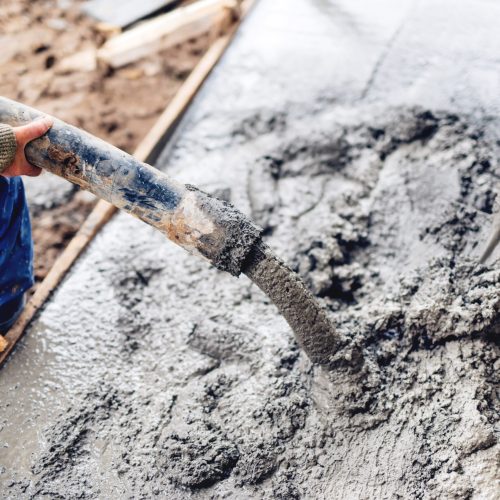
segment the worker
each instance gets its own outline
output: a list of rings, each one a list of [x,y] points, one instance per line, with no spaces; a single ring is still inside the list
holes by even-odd
[[[41,173],[41,169],[29,163],[25,157],[24,148],[28,142],[43,135],[52,125],[52,120],[48,117],[44,117],[26,125],[14,128],[8,125],[0,124],[0,334],[6,333],[16,320],[24,307],[26,291],[34,284],[33,267],[33,247],[29,214],[21,175],[37,176]]]

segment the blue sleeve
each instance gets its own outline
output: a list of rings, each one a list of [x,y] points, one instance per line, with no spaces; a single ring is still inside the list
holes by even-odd
[[[0,307],[5,304],[22,296],[34,283],[33,274],[33,246],[29,213],[23,184],[21,177],[7,178],[0,176]]]

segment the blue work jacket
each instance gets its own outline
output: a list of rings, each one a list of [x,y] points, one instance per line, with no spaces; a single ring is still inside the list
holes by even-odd
[[[10,303],[18,302],[24,294],[34,284],[33,271],[33,247],[29,213],[23,183],[20,177],[7,178],[0,176],[0,310]],[[0,323],[6,318],[0,318]]]

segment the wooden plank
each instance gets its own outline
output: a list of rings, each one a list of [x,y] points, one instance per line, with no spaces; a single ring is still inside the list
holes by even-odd
[[[101,200],[97,204],[80,229],[63,252],[26,306],[18,320],[4,337],[0,336],[0,368],[24,334],[27,327],[43,305],[60,283],[70,268],[93,239],[111,218],[117,210],[115,206]],[[228,47],[242,21],[256,0],[245,0],[241,6],[241,15],[239,20],[232,25],[227,33],[216,40],[195,68],[152,128],[134,152],[134,156],[141,161],[150,163],[155,161],[163,144],[170,135],[200,88]]]
[[[123,28],[158,11],[163,8],[177,4],[180,0],[122,0],[118,2],[115,0],[92,0],[85,3],[82,8],[83,12],[97,20],[118,27]]]
[[[210,32],[220,21],[222,15],[229,17],[236,11],[238,4],[235,0],[201,0],[182,8],[173,11],[148,21],[130,30],[107,41],[97,52],[98,61],[114,68],[122,67],[149,55],[154,54],[190,39]]]

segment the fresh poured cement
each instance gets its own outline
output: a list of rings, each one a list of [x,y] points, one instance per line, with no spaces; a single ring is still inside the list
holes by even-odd
[[[244,270],[245,274],[268,296],[291,327],[299,346],[313,363],[327,366],[340,347],[341,342],[336,330],[333,318],[329,316],[327,310],[317,299],[297,273],[284,263],[266,244],[259,242],[251,252]]]
[[[279,499],[424,498],[498,498],[498,395],[500,307],[500,264],[498,248],[485,265],[478,265],[498,203],[500,95],[487,87],[500,72],[491,39],[497,37],[498,8],[492,2],[398,2],[397,6],[366,1],[262,0],[158,164],[177,179],[194,184],[236,205],[263,227],[267,243],[300,274],[334,319],[341,342],[328,370],[312,365],[296,344],[290,329],[266,296],[244,276],[238,279],[217,271],[168,242],[160,233],[128,216],[120,214],[103,230],[33,325],[23,343],[0,373],[0,496],[7,498],[275,498]]]

